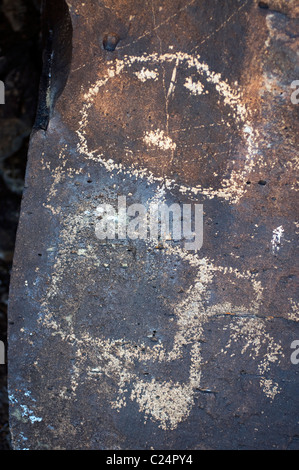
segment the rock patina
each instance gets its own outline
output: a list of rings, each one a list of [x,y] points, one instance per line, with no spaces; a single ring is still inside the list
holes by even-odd
[[[292,344],[299,339],[298,317],[298,152],[298,104],[292,83],[298,79],[298,13],[295,1],[270,1],[152,0],[54,1],[45,13],[45,25],[49,32],[38,116],[31,141],[10,292],[8,354],[9,375],[10,421],[14,449],[298,449],[298,366]],[[203,204],[203,244],[199,250],[186,250],[185,240],[118,239],[101,241],[96,235],[100,206],[107,203],[115,207],[120,196],[125,196],[127,205],[140,204],[148,208],[153,204]]]

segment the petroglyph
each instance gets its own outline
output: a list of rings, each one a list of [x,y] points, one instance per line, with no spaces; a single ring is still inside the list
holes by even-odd
[[[237,203],[246,190],[245,182],[254,165],[258,151],[257,144],[258,131],[254,127],[250,119],[250,115],[242,101],[242,93],[237,84],[232,86],[222,79],[221,74],[211,71],[207,63],[201,61],[200,57],[181,52],[160,54],[155,53],[138,56],[125,56],[122,60],[117,59],[108,64],[106,75],[95,82],[84,96],[85,104],[81,111],[81,117],[77,134],[79,139],[78,150],[84,157],[100,163],[110,172],[115,171],[130,175],[137,175],[142,178],[146,178],[150,181],[165,181],[168,187],[178,187],[181,192],[195,195],[202,194],[210,198],[219,197],[228,200],[232,203]],[[172,142],[172,132],[178,137],[180,132],[185,132],[191,129],[174,129],[170,127],[167,112],[169,98],[175,99],[175,84],[181,72],[190,73],[185,82],[185,88],[195,99],[199,99],[201,94],[206,94],[208,90],[204,91],[202,80],[212,86],[219,98],[231,111],[230,118],[239,129],[239,133],[244,142],[245,152],[243,168],[231,169],[229,178],[223,178],[220,189],[198,185],[194,187],[179,185],[171,178],[166,175],[162,178],[156,175],[146,167],[117,163],[111,158],[106,158],[100,149],[91,149],[88,141],[87,132],[89,121],[89,113],[93,106],[96,97],[102,88],[109,85],[109,81],[122,74],[128,77],[133,66],[141,66],[141,72],[131,72],[132,76],[140,73],[139,78],[145,74],[144,67],[153,67],[155,71],[159,65],[165,67],[174,63],[174,66],[166,95],[165,122],[165,130],[159,128],[160,136],[160,148],[172,150],[172,159],[176,146]],[[154,143],[153,130],[146,134],[146,143]],[[219,125],[231,132],[229,122],[222,121]],[[128,147],[124,144],[123,153],[129,152]],[[193,129],[205,127],[199,123]],[[201,80],[195,80],[195,74]],[[230,145],[230,138],[226,143]],[[162,79],[165,87],[165,78]]]
[[[147,68],[143,67],[140,72],[134,72],[134,73],[140,81],[144,82],[148,80],[154,80],[154,81],[158,80],[158,78],[159,74],[157,69],[153,70],[145,69]]]
[[[155,146],[159,148],[161,150],[166,150],[170,149],[175,150],[176,146],[175,141],[174,143],[170,137],[166,137],[163,130],[158,129],[155,131],[147,132],[144,137],[144,141],[147,146]]]
[[[116,392],[110,403],[112,407],[120,412],[127,405],[128,401],[135,401],[146,419],[156,421],[161,429],[175,429],[179,423],[187,419],[192,409],[196,390],[200,389],[204,372],[202,365],[207,363],[202,352],[201,343],[205,337],[205,327],[211,319],[218,317],[227,319],[228,342],[218,354],[226,358],[232,345],[238,343],[241,348],[240,353],[255,362],[261,388],[267,397],[272,400],[280,391],[279,385],[271,378],[271,366],[281,360],[283,354],[280,344],[275,342],[267,330],[267,320],[258,317],[259,307],[263,297],[262,283],[257,275],[218,265],[214,261],[186,251],[169,243],[165,245],[163,257],[177,259],[195,268],[196,275],[180,302],[174,302],[169,298],[165,299],[168,308],[172,309],[172,315],[168,321],[176,324],[176,333],[172,340],[172,349],[165,348],[163,341],[156,341],[153,346],[138,338],[134,341],[124,338],[107,338],[103,336],[95,337],[88,331],[75,331],[75,325],[78,306],[67,293],[66,287],[63,283],[66,271],[71,269],[79,275],[84,265],[84,278],[80,277],[80,292],[84,292],[97,281],[92,273],[100,264],[98,239],[88,237],[88,241],[82,248],[82,232],[91,231],[96,220],[96,212],[90,206],[90,200],[77,206],[76,213],[72,213],[64,222],[60,234],[60,243],[57,249],[49,288],[43,301],[39,322],[66,342],[71,342],[76,348],[76,360],[72,367],[70,388],[75,398],[81,374],[86,371],[88,380],[93,382],[99,376],[108,378],[114,382]],[[233,304],[226,302],[208,306],[207,302],[209,289],[220,276],[230,282],[236,279],[251,286],[253,300],[249,306]],[[183,383],[175,380],[171,373],[172,365],[183,359],[187,350],[189,355],[188,379]],[[158,370],[168,364],[169,377],[163,375],[163,379],[151,378],[146,377],[143,372],[150,364]],[[60,298],[64,291],[64,301],[61,314],[65,321],[58,324],[51,306]],[[168,189],[159,187],[152,200],[164,199]],[[82,355],[88,344],[88,357]],[[152,247],[151,242],[147,240],[147,246]],[[167,320],[164,335],[167,335]],[[113,249],[108,243],[107,250]],[[86,262],[91,267],[86,270]]]
[[[163,260],[174,259],[193,268],[195,273],[190,285],[180,300],[168,298],[164,300],[165,306],[171,312],[163,327],[168,346],[160,339],[149,345],[144,339],[108,338],[103,335],[96,337],[87,330],[76,331],[76,316],[78,308],[63,285],[64,274],[71,269],[78,274],[81,293],[97,283],[93,272],[102,266],[109,271],[111,265],[100,260],[98,241],[93,232],[97,214],[90,200],[74,206],[74,212],[64,219],[62,224],[49,288],[43,300],[39,322],[64,341],[75,345],[76,353],[70,376],[70,388],[75,398],[81,374],[84,370],[88,380],[95,384],[97,377],[108,378],[114,383],[115,395],[110,401],[111,407],[120,412],[131,401],[136,402],[145,420],[154,420],[162,430],[173,430],[188,417],[193,407],[196,390],[200,389],[207,364],[201,344],[205,337],[205,329],[209,321],[218,317],[226,320],[227,342],[219,352],[219,356],[228,359],[232,345],[240,344],[240,355],[245,355],[253,361],[262,391],[272,401],[280,391],[279,384],[274,381],[271,375],[271,367],[284,357],[281,346],[267,331],[267,320],[259,316],[259,308],[263,300],[263,283],[258,274],[222,266],[212,259],[188,252],[170,243],[164,245]],[[77,135],[79,140],[77,150],[85,159],[98,163],[110,174],[120,174],[127,178],[134,177],[152,186],[152,196],[148,203],[165,200],[170,190],[176,188],[183,194],[189,194],[195,197],[200,194],[209,198],[222,198],[233,204],[237,203],[247,190],[242,184],[256,163],[258,156],[257,140],[259,135],[243,102],[241,90],[236,82],[232,86],[197,56],[180,52],[162,54],[157,53],[129,56],[108,63],[106,74],[98,79],[85,94]],[[231,122],[223,119],[218,122],[203,124],[199,122],[194,125],[193,129],[225,128],[229,134],[234,123],[246,151],[242,166],[232,166],[229,177],[223,177],[220,188],[179,184],[166,174],[162,178],[145,166],[123,164],[104,154],[101,148],[92,148],[88,139],[90,112],[94,108],[97,96],[122,74],[127,79],[140,81],[145,86],[153,82],[162,84],[166,101],[164,128],[145,130],[135,139],[143,145],[139,151],[156,151],[156,158],[169,151],[169,158],[173,158],[181,133],[188,133],[190,129],[171,126],[167,114],[168,100],[175,100],[176,86],[180,79],[185,90],[195,100],[209,93],[208,86],[229,111]],[[209,305],[209,289],[220,278],[230,283],[244,283],[251,291],[252,301],[247,305],[236,305],[229,301]],[[72,178],[76,171],[65,167],[66,146],[60,156],[62,162],[60,167],[52,173],[53,181],[46,207],[55,215],[57,208],[50,204],[57,191],[57,185],[62,177]],[[178,382],[171,372],[172,365],[182,360],[188,354],[188,363],[185,382]],[[65,299],[62,308],[63,324],[58,324],[51,306],[64,290]],[[149,377],[144,373],[148,365],[164,372],[166,364],[169,375],[161,374],[163,378]],[[167,322],[177,325],[173,338],[167,337]],[[290,299],[290,320],[297,319],[296,308]],[[119,152],[127,153],[131,152],[128,141]],[[171,72],[167,85],[165,71],[167,66]],[[152,242],[146,241],[146,249],[153,248]],[[88,343],[88,358],[82,354]],[[126,258],[121,266],[129,267]],[[45,168],[50,169],[50,163],[44,162]],[[79,276],[84,265],[84,278]],[[81,233],[87,233],[85,243]],[[107,251],[112,250],[112,245],[107,244]],[[116,313],[121,317],[121,309]],[[230,144],[230,135],[226,142]]]
[[[204,92],[204,88],[203,84],[199,81],[195,82],[193,82],[192,77],[188,77],[185,82],[184,86],[194,95],[200,95]],[[208,91],[205,91],[205,93],[208,93]]]
[[[278,251],[279,251],[281,244],[281,239],[284,233],[284,230],[282,226],[280,226],[273,230],[273,234],[271,242],[272,248],[272,252],[274,253]]]
[[[296,79],[295,26],[288,16],[258,8],[258,2],[235,0],[218,5],[208,1],[130,1],[78,2],[70,1],[73,29],[73,52],[67,82],[53,109],[47,130],[38,130],[32,134],[10,299],[8,359],[10,366],[11,423],[15,448],[25,448],[153,449],[198,448],[290,448],[296,446],[296,379],[298,371],[291,359],[291,342],[297,339],[298,321],[296,243],[299,227],[295,212],[295,171],[299,165],[295,150],[295,108],[291,101],[291,81]],[[193,208],[188,229],[203,234],[203,244],[195,250],[187,249],[184,213],[173,210],[166,223],[162,215],[156,225],[156,206]],[[119,229],[109,238],[96,236],[107,221]],[[197,228],[195,206],[203,206],[203,231]],[[180,236],[173,236],[178,219],[182,229]],[[133,211],[120,210],[120,200]],[[107,218],[103,206],[113,207]]]

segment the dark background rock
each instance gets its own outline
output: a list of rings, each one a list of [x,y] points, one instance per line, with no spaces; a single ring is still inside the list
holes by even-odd
[[[28,149],[29,137],[35,118],[38,93],[38,88],[41,66],[40,29],[40,2],[31,0],[0,0],[0,79],[5,83],[6,103],[0,106],[0,250],[0,339],[6,343],[8,289],[14,249],[15,237],[23,188]],[[0,365],[0,450],[9,449],[8,412],[6,381],[6,366]]]

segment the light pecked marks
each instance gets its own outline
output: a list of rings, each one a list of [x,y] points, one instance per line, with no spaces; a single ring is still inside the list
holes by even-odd
[[[118,51],[124,51],[130,48],[139,42],[144,38],[158,32],[160,28],[162,28],[167,25],[175,18],[182,13],[187,10],[195,4],[197,0],[192,0],[186,4],[182,7],[177,9],[176,12],[166,18],[162,21],[156,25],[155,12],[153,6],[153,2],[151,2],[152,12],[153,10],[154,25],[151,29],[146,31],[140,35],[132,41],[132,40],[127,44],[118,46]],[[195,54],[200,47],[201,47],[210,39],[215,35],[228,26],[234,18],[238,16],[248,5],[250,0],[244,0],[243,3],[241,1],[239,7],[234,10],[232,14],[227,17],[222,23],[209,34],[202,38],[200,42],[195,46],[191,49],[191,53]],[[86,62],[78,67],[71,72],[74,73],[82,69],[91,65],[91,62]],[[132,21],[137,15],[132,15],[129,17],[129,21]],[[175,47],[172,45],[167,46],[172,50]],[[159,7],[159,12],[164,8]],[[71,4],[68,8],[72,9]]]
[[[132,65],[140,65],[143,69],[145,65],[155,66],[175,63],[168,89],[166,89],[165,76],[163,72],[163,87],[165,91],[165,106],[166,138],[170,138],[170,134],[178,131],[169,128],[168,103],[171,96],[173,100],[175,92],[175,85],[180,67],[190,70],[190,76],[188,80],[196,74],[213,86],[225,105],[231,110],[231,116],[235,123],[241,130],[241,137],[244,141],[246,150],[244,158],[243,168],[238,164],[234,170],[234,164],[229,172],[230,176],[223,179],[220,188],[206,187],[199,185],[192,187],[177,183],[165,175],[164,176],[168,186],[177,188],[183,193],[189,193],[194,195],[202,194],[210,198],[219,197],[228,200],[232,203],[237,203],[246,191],[245,183],[249,173],[255,166],[258,153],[257,141],[258,133],[253,126],[246,108],[242,101],[242,95],[236,83],[234,88],[221,78],[221,74],[213,72],[205,62],[200,61],[200,56],[195,56],[185,53],[178,52],[161,54],[155,53],[138,56],[126,56],[122,59],[108,64],[106,75],[95,82],[84,96],[85,104],[81,111],[81,117],[77,134],[79,139],[78,150],[86,158],[100,163],[110,172],[116,171],[124,174],[137,176],[141,178],[146,178],[150,181],[161,181],[161,178],[156,176],[146,166],[142,168],[115,162],[111,159],[106,159],[99,149],[90,149],[87,139],[87,131],[89,119],[89,112],[100,89],[108,84],[109,80],[129,70]],[[199,81],[195,85],[191,87],[191,82],[187,81],[191,88],[190,94],[199,93],[200,89]],[[227,123],[217,124],[227,128]],[[172,160],[174,150],[172,147]],[[126,147],[123,152],[126,153]]]
[[[293,299],[289,298],[290,306],[290,310],[291,310],[288,314],[288,319],[292,321],[299,322],[299,303],[294,301]]]
[[[34,424],[42,421],[43,419],[35,414],[36,401],[31,395],[31,391],[24,391],[23,394],[24,396],[20,398],[15,396],[17,394],[10,393],[8,397],[10,404],[12,409],[11,414],[21,421],[25,422],[29,422],[32,424]],[[30,406],[26,405],[27,404],[22,403],[25,398],[31,400]],[[22,440],[27,440],[26,438],[22,438]]]
[[[221,197],[235,204],[241,198],[245,190],[239,186],[256,163],[257,151],[257,132],[252,124],[237,84],[232,87],[197,57],[182,53],[164,54],[159,53],[136,57],[126,57],[109,64],[106,75],[96,82],[85,95],[86,103],[81,112],[80,126],[77,132],[79,140],[78,151],[86,158],[99,163],[110,173],[115,172],[144,179],[149,183],[161,183],[156,193],[158,199],[173,187],[178,187],[182,193],[203,194],[210,198]],[[65,270],[69,268],[69,249],[76,251],[76,233],[85,225],[84,214],[80,206],[70,220],[74,237],[69,240],[69,232],[63,230],[58,258],[54,268],[52,282],[43,303],[45,314],[40,321],[63,339],[75,341],[77,361],[72,372],[72,394],[76,394],[80,372],[85,366],[82,352],[86,344],[90,344],[92,366],[87,366],[88,379],[92,381],[99,375],[112,378],[117,384],[117,391],[110,405],[118,411],[134,400],[146,419],[155,420],[162,429],[174,429],[188,417],[194,405],[195,390],[200,387],[203,371],[202,364],[204,359],[199,344],[205,333],[205,325],[214,317],[220,316],[228,319],[229,341],[222,351],[225,356],[233,345],[242,343],[241,354],[247,354],[257,365],[262,391],[272,400],[279,392],[279,387],[269,375],[272,364],[277,363],[283,355],[280,346],[267,332],[266,321],[257,315],[263,296],[263,288],[257,275],[220,266],[213,260],[185,252],[178,248],[167,246],[164,252],[165,257],[175,255],[195,268],[198,273],[181,301],[173,307],[176,330],[172,348],[169,352],[159,343],[150,348],[140,341],[137,345],[124,339],[95,338],[86,332],[74,335],[73,318],[69,318],[68,329],[63,329],[55,321],[49,306],[59,291],[59,286],[63,279]],[[174,99],[178,73],[181,66],[191,71],[185,83],[191,86],[185,87],[193,96],[199,96],[203,90],[200,85],[202,80],[213,85],[224,105],[230,108],[232,115],[242,134],[247,148],[243,168],[231,171],[230,178],[223,180],[221,189],[192,187],[177,184],[169,178],[161,179],[147,169],[127,166],[106,158],[99,150],[89,148],[86,132],[89,120],[89,112],[98,93],[112,79],[125,72],[135,63],[141,67],[141,72],[135,72],[135,76],[143,82],[156,79],[151,67],[173,63],[172,73],[168,88],[164,78],[165,100]],[[235,306],[228,302],[207,307],[208,291],[216,276],[230,281],[232,277],[250,282],[254,299],[249,306]],[[134,365],[142,363],[168,364],[181,359],[186,346],[190,347],[190,362],[187,380],[182,384],[168,377],[163,381],[151,380],[147,381],[136,372]],[[167,132],[160,130],[145,133],[143,140],[146,147],[157,147],[160,151],[175,150],[173,134],[189,130],[173,130],[166,127]],[[97,257],[96,247],[91,241],[74,261],[73,267],[76,268],[83,258],[96,263]],[[193,80],[195,73],[201,79]],[[212,124],[225,126],[226,122]]]
[[[134,75],[142,82],[144,82],[148,80],[152,80],[157,81],[159,76],[159,73],[157,69],[154,70],[146,69],[144,66],[140,71],[134,72]]]
[[[284,233],[284,230],[282,226],[280,226],[273,230],[272,240],[271,238],[272,253],[274,254],[277,253],[280,249],[281,244],[281,240]]]
[[[183,193],[196,195],[203,194],[210,198],[221,197],[235,204],[244,193],[239,183],[254,166],[257,153],[256,134],[245,106],[242,102],[242,96],[237,84],[233,88],[217,74],[211,71],[206,63],[189,54],[177,52],[164,54],[151,54],[139,56],[126,56],[121,60],[109,63],[106,75],[98,80],[84,96],[85,100],[77,133],[79,139],[78,150],[83,157],[99,163],[110,173],[116,172],[128,177],[135,177],[146,180],[148,184],[159,183],[152,202],[163,199],[171,188],[176,187]],[[279,392],[279,387],[269,376],[271,365],[278,362],[283,356],[280,345],[267,333],[266,321],[258,316],[259,308],[263,298],[263,287],[257,275],[221,266],[210,259],[167,245],[163,251],[165,258],[175,256],[195,269],[197,274],[180,302],[172,306],[176,329],[171,350],[165,350],[162,342],[151,347],[139,340],[137,344],[122,338],[92,337],[88,332],[74,333],[75,309],[67,300],[64,307],[67,320],[63,329],[55,320],[50,307],[53,300],[58,296],[65,272],[70,269],[70,251],[77,253],[72,262],[72,268],[77,271],[81,263],[88,261],[94,265],[98,263],[97,247],[92,240],[83,248],[77,247],[77,235],[92,219],[88,205],[80,206],[65,222],[60,235],[60,246],[53,270],[51,285],[42,303],[43,313],[40,322],[65,341],[73,341],[76,345],[76,361],[72,368],[70,389],[75,397],[81,370],[87,370],[88,380],[94,381],[99,375],[113,379],[117,385],[117,391],[111,401],[111,407],[119,411],[131,401],[135,401],[146,419],[156,421],[161,429],[175,429],[179,423],[187,419],[194,405],[194,394],[201,384],[203,371],[202,364],[204,360],[199,342],[205,337],[205,325],[214,318],[220,316],[228,320],[229,341],[223,349],[223,356],[227,355],[230,348],[242,341],[241,354],[248,354],[255,363],[260,377],[260,387],[269,399],[274,399]],[[191,86],[186,90],[196,97],[202,91],[201,84],[203,80],[212,85],[225,105],[229,108],[245,142],[247,151],[243,168],[232,171],[229,179],[223,180],[221,189],[183,186],[176,183],[169,178],[159,178],[146,168],[125,165],[104,157],[99,149],[90,149],[86,133],[89,120],[89,112],[98,93],[114,78],[128,71],[133,64],[141,67],[140,72],[133,72],[140,81],[155,80],[154,72],[158,65],[173,64],[171,79],[167,88],[164,75],[165,100],[174,99],[180,66],[191,72],[185,83]],[[226,302],[208,306],[209,289],[218,276],[231,282],[232,278],[251,283],[253,301],[248,306]],[[182,359],[186,346],[190,349],[190,362],[187,381],[179,383],[169,376],[162,381],[155,379],[147,380],[136,371],[135,364],[155,364],[162,366]],[[177,133],[190,131],[187,129],[169,129],[158,129],[147,132],[142,136],[145,148],[157,148],[161,153],[175,150]],[[85,364],[83,353],[86,344],[90,344],[89,366]],[[227,126],[224,121],[207,126]],[[55,195],[54,186],[50,198]]]
[[[241,350],[242,355],[246,354],[248,358],[255,359],[261,355],[261,349],[266,348],[266,352],[262,352],[262,358],[259,363],[257,368],[260,379],[260,385],[266,396],[272,400],[280,393],[280,386],[271,378],[267,378],[267,374],[271,368],[271,364],[278,362],[281,357],[284,357],[281,345],[275,342],[271,336],[266,331],[265,322],[260,321],[260,318],[241,318],[236,322],[233,321],[223,329],[229,329],[231,333],[229,341],[222,353],[226,355],[233,342],[243,343],[243,346]]]
[[[165,257],[175,257],[193,267],[196,273],[194,280],[184,295],[181,301],[172,305],[173,315],[170,321],[175,322],[176,328],[172,349],[166,350],[160,341],[150,347],[143,341],[133,342],[125,338],[94,337],[86,331],[75,332],[76,305],[66,296],[63,307],[64,323],[57,324],[51,305],[55,299],[60,298],[66,272],[70,270],[79,273],[81,264],[87,261],[91,269],[99,265],[96,239],[87,241],[83,249],[79,234],[95,221],[96,212],[88,209],[90,202],[78,205],[76,212],[69,215],[64,222],[60,235],[60,242],[52,273],[50,286],[41,304],[42,314],[39,320],[41,324],[63,340],[76,346],[75,360],[70,376],[71,397],[76,397],[80,374],[85,370],[89,381],[94,382],[99,376],[111,378],[116,384],[115,396],[111,398],[111,407],[119,411],[131,401],[136,402],[145,420],[154,420],[162,430],[175,429],[179,423],[187,419],[194,405],[195,391],[201,387],[205,360],[199,343],[205,338],[205,327],[213,318],[220,317],[226,319],[229,339],[221,354],[225,357],[232,345],[243,344],[240,354],[247,354],[250,359],[255,362],[262,390],[269,399],[273,400],[280,390],[278,385],[269,375],[272,364],[277,363],[283,356],[281,347],[267,332],[266,321],[258,316],[259,306],[263,299],[263,288],[259,279],[249,271],[242,272],[233,268],[218,265],[212,260],[167,244],[163,252]],[[249,306],[235,306],[228,302],[208,306],[209,290],[215,279],[221,277],[231,283],[234,277],[239,283],[250,282],[253,300]],[[185,353],[187,347],[190,352],[188,379],[181,384],[170,377],[164,377],[164,380],[146,379],[136,370],[136,364],[155,364],[160,367],[180,361]],[[151,203],[164,199],[168,189],[162,184],[155,193]],[[84,280],[80,278],[81,290],[95,281],[86,272]],[[88,343],[88,362],[83,353]],[[59,390],[60,396],[64,397],[64,390]]]
[[[161,150],[170,150],[168,149],[175,150],[176,148],[176,144],[170,137],[166,136],[163,130],[157,129],[158,130],[147,132],[146,132],[143,139],[146,145],[149,146],[154,146]]]
[[[208,94],[208,90],[205,90],[204,92],[204,86],[200,81],[194,82],[192,79],[192,77],[187,77],[186,82],[185,80],[184,87],[186,88],[190,91],[192,95],[199,95],[204,94],[202,93]]]
[[[83,169],[74,169],[70,167],[67,167],[67,163],[66,152],[67,146],[64,146],[61,150],[59,154],[59,159],[62,163],[51,170],[51,162],[45,161],[44,152],[42,154],[41,159],[42,169],[50,171],[53,181],[48,193],[47,198],[47,202],[42,205],[51,211],[53,215],[57,215],[61,213],[61,207],[58,205],[54,205],[56,206],[50,204],[52,198],[56,196],[58,190],[57,188],[58,184],[62,182],[66,177],[73,178],[78,174],[82,173]]]

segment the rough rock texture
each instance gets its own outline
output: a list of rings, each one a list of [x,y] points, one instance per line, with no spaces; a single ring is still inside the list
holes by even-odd
[[[293,103],[291,83],[298,78],[298,21],[290,2],[273,2],[190,0],[140,1],[134,0],[68,1],[69,11],[57,0],[57,17],[49,29],[60,50],[48,44],[44,85],[40,106],[40,128],[32,135],[10,295],[9,365],[10,424],[15,449],[298,449],[298,366],[291,362],[291,343],[299,338],[297,245],[299,226],[297,215],[297,168],[298,105]],[[100,219],[98,206],[105,203],[117,207],[118,196],[127,196],[127,204],[140,203],[149,208],[155,203],[204,204],[204,238],[201,250],[187,251],[184,240],[98,240],[95,231]]]
[[[0,340],[6,342],[7,320],[7,306],[9,282],[14,249],[15,236],[18,222],[28,149],[29,137],[35,119],[40,71],[40,64],[39,35],[40,27],[38,1],[30,0],[0,0],[0,79],[5,85],[5,104],[0,106],[0,250]],[[9,449],[8,414],[8,408],[6,384],[6,365],[0,365],[0,450]]]

